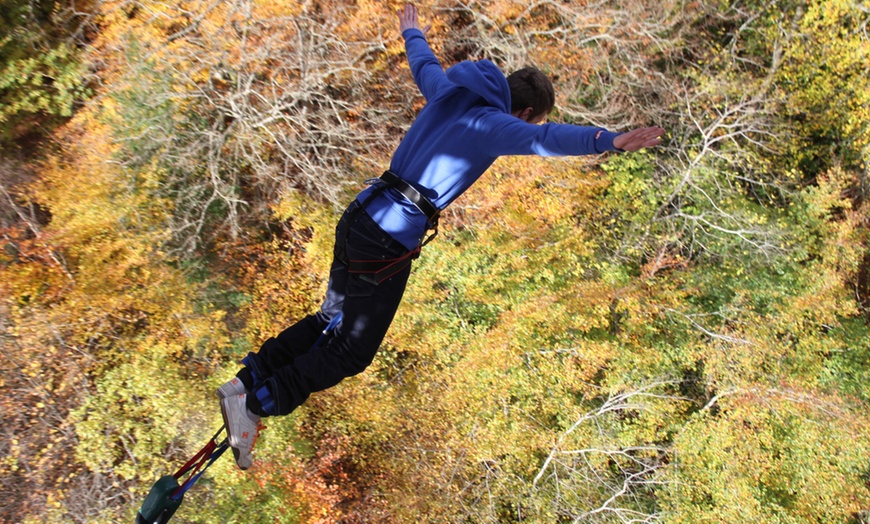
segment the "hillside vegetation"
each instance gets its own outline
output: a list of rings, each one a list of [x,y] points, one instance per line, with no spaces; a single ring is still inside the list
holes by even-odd
[[[419,5],[432,47],[444,65],[489,57],[506,72],[533,63],[553,77],[558,99],[551,121],[623,129],[659,124],[668,130],[663,146],[637,153],[561,159],[503,158],[445,214],[439,235],[415,264],[405,301],[374,363],[367,371],[313,397],[291,416],[267,420],[251,470],[241,473],[229,458],[220,460],[190,493],[174,520],[180,523],[557,523],[870,523],[870,7],[865,0],[669,1],[423,0]],[[344,204],[388,165],[391,153],[424,103],[407,68],[393,1],[251,0],[4,0],[0,24],[0,417],[0,523],[129,523],[156,478],[174,472],[221,424],[214,389],[236,372],[238,359],[319,305],[331,256],[332,231]]]

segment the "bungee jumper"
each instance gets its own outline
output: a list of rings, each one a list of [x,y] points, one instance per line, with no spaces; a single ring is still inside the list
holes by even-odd
[[[660,144],[664,128],[646,127],[619,134],[602,128],[542,122],[556,103],[552,83],[539,69],[527,67],[505,76],[491,60],[461,62],[445,71],[429,47],[425,29],[419,25],[417,8],[410,3],[398,11],[399,26],[413,78],[427,102],[395,151],[388,170],[352,201],[336,226],[334,252],[326,294],[320,309],[263,343],[258,352],[246,355],[236,376],[217,390],[230,445],[238,466],[244,471],[253,465],[252,451],[264,417],[287,415],[304,403],[311,393],[324,390],[364,370],[372,362],[400,304],[414,261],[423,245],[436,234],[440,212],[469,188],[502,155],[570,156],[600,154],[611,151],[635,151]],[[335,331],[321,344],[316,343],[332,321]]]

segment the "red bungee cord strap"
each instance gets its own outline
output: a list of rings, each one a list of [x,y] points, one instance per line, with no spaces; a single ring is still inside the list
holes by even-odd
[[[170,497],[171,500],[179,500],[195,483],[202,475],[223,453],[229,446],[227,437],[219,444],[217,439],[226,426],[222,426],[211,439],[199,452],[180,468],[178,472],[173,476],[178,479],[190,471],[191,475]]]

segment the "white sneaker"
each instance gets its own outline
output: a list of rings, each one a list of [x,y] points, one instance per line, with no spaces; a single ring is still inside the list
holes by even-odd
[[[246,409],[246,394],[239,394],[223,398],[220,401],[222,415],[227,429],[229,444],[232,450],[239,468],[243,470],[250,468],[253,463],[252,451],[261,430],[260,418]]]
[[[247,393],[244,385],[238,377],[233,377],[232,379],[218,388],[216,392],[219,399],[221,399],[237,395],[243,395]]]

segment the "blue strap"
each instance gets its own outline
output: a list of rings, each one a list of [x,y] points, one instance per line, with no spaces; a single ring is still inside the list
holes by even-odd
[[[343,315],[340,310],[335,317],[329,322],[327,326],[322,333],[322,335],[326,335],[330,332],[341,322]]]
[[[241,360],[241,364],[248,368],[251,373],[252,378],[255,388],[260,386],[262,383],[259,376],[259,371],[256,362],[254,358],[255,354],[253,352],[249,352],[249,354]]]
[[[343,316],[342,312],[340,310],[332,320],[331,320],[318,338],[313,345],[312,348],[313,349],[320,346],[325,338],[335,329],[342,320]]]
[[[275,402],[266,384],[264,384],[255,391],[255,395],[260,403],[262,410],[267,414],[274,416],[275,412]]]
[[[183,496],[198,480],[203,474],[226,450],[229,446],[228,438],[225,438],[214,450],[211,454],[208,461],[201,470],[189,478],[170,496],[170,500],[176,501],[180,500]]]

